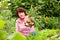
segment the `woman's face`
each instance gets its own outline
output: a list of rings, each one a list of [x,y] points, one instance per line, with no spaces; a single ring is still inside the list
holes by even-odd
[[[25,13],[23,12],[19,12],[18,14],[21,19],[23,19],[25,17]]]

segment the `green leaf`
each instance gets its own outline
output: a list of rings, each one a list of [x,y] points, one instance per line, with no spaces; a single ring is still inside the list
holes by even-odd
[[[14,38],[13,36],[12,40],[26,40],[26,37],[24,36],[20,33],[15,33]]]
[[[6,40],[6,37],[3,31],[0,30],[0,40]]]
[[[0,21],[0,29],[4,29],[3,28],[6,23],[5,21],[1,20]]]

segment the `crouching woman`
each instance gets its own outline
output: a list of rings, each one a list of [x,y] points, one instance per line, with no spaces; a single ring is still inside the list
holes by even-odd
[[[21,34],[25,36],[29,36],[31,32],[32,33],[34,34],[35,31],[34,26],[33,24],[31,27],[27,27],[25,24],[25,23],[29,18],[27,14],[26,15],[26,10],[23,8],[19,7],[18,9],[17,7],[16,14],[18,18],[16,21],[16,32],[20,32]]]

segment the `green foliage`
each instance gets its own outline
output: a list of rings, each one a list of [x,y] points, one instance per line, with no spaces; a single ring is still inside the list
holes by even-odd
[[[44,4],[40,4],[44,6],[41,7],[41,9],[39,9],[39,13],[40,11],[42,15],[43,14],[50,16],[59,16],[60,14],[59,15],[60,11],[59,12],[60,8],[60,4],[59,0],[44,0],[42,2],[44,1]]]
[[[47,30],[42,30],[36,33],[38,34],[34,35],[31,35],[31,36],[26,39],[28,40],[48,40],[46,39],[50,36],[56,35],[59,31],[57,30],[51,29],[53,30],[45,29]]]
[[[5,20],[6,24],[4,26],[4,29],[6,32],[11,33],[15,31],[15,24],[16,18],[11,18],[12,16],[11,10],[7,10],[9,9],[5,10],[1,10],[0,13],[0,20],[3,20],[1,21]],[[1,26],[3,26],[3,25],[0,25]],[[1,22],[0,24],[2,24]]]
[[[7,20],[9,19],[10,20],[12,16],[11,10],[1,10],[0,13],[0,19]]]
[[[38,31],[36,35],[32,35],[32,34],[28,37],[27,38],[27,39],[24,37],[22,37],[24,36],[19,33],[16,33],[10,36],[12,36],[13,36],[12,39],[11,38],[11,37],[9,38],[12,40],[17,40],[17,39],[20,40],[47,40],[49,37],[49,40],[52,39],[50,40],[54,40],[58,39],[56,35],[58,35],[58,34],[60,31],[58,30],[53,30],[55,29],[49,30],[50,29],[46,29],[44,30]],[[53,37],[54,35],[54,39]]]
[[[5,24],[6,24],[6,22],[2,20],[0,20],[0,29],[3,29]]]
[[[18,8],[18,7],[22,7],[26,9],[28,16],[30,16],[34,21],[35,22],[34,26],[36,27],[37,34],[35,36],[31,34],[29,37],[27,37],[27,40],[47,40],[48,38],[49,40],[59,40],[55,35],[57,35],[57,34],[59,30],[49,30],[49,29],[57,29],[57,28],[60,28],[60,23],[59,23],[60,21],[59,20],[60,20],[60,18],[58,19],[57,16],[60,16],[60,0],[10,0],[9,2],[8,0],[0,0],[0,8],[1,10],[0,10],[0,29],[2,29],[2,30],[0,30],[0,40],[7,40],[8,37],[7,36],[10,35],[12,32],[15,32],[15,21],[16,21],[16,18],[12,18],[12,17],[16,17],[15,15],[16,15],[16,8]],[[16,33],[10,36],[12,36],[12,39],[11,40],[26,40],[26,38],[21,35],[20,33]],[[40,29],[45,29],[46,28],[49,28],[45,30],[42,30],[40,31]],[[53,16],[55,16],[54,18]],[[39,28],[39,30],[37,28]],[[9,4],[9,3],[11,3]],[[9,8],[7,9],[7,8]],[[45,16],[47,16],[45,17]],[[5,33],[5,32],[7,32]],[[10,10],[9,9],[10,9]],[[59,23],[59,24],[58,23]],[[3,29],[4,28],[4,29]]]
[[[34,23],[35,21],[35,25],[34,26],[39,28],[39,30],[47,28],[50,29],[54,29],[59,28],[58,25],[58,18],[56,17],[50,17],[46,16],[46,18],[43,14],[43,16],[39,16],[35,18]]]
[[[7,9],[9,5],[8,2],[8,0],[1,0],[0,3],[0,9]]]
[[[59,28],[58,25],[58,18],[53,17],[49,17],[51,18],[48,18],[48,20],[46,19],[45,25],[46,27],[51,29],[52,28]]]
[[[16,23],[16,18],[11,18],[10,22],[9,20],[10,23],[8,24],[10,28],[11,32],[10,30],[11,34],[13,32],[15,32],[16,28],[15,30],[16,26],[15,27]]]
[[[38,11],[34,12],[39,14],[37,15],[45,15],[43,14],[50,16],[59,16],[60,14],[59,15],[60,11],[60,1],[56,0],[29,0],[31,1],[27,0],[29,1],[25,0],[26,1],[22,0],[10,0],[10,1],[12,5],[9,6],[10,10],[11,8],[12,13],[15,13],[12,15],[16,15],[16,8],[21,7],[25,8],[30,11],[30,9],[33,10],[31,8],[31,4],[33,8],[38,7],[35,9],[34,10],[33,12],[36,10]],[[32,14],[33,14],[33,13],[29,13]],[[32,12],[32,11],[31,11],[31,12]]]
[[[25,36],[24,38],[23,35],[20,33],[15,33],[14,37],[10,40],[26,40]]]
[[[0,30],[0,40],[6,40],[7,39],[6,36],[3,31]]]

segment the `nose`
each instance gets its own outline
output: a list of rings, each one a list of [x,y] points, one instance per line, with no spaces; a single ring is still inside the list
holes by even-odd
[[[23,14],[20,15],[23,16]]]

